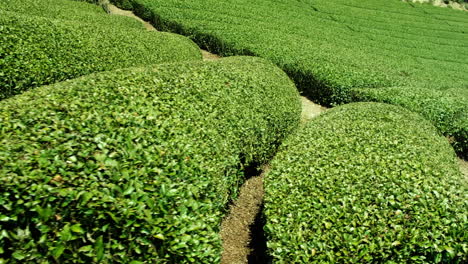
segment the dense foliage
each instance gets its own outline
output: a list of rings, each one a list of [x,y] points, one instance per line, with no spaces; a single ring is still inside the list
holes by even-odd
[[[255,55],[269,59],[283,69],[295,82],[299,90],[318,103],[332,105],[351,101],[350,88],[363,88],[405,87],[405,94],[419,94],[422,88],[429,93],[454,88],[468,90],[468,84],[468,35],[468,17],[465,12],[425,5],[417,5],[396,0],[389,1],[379,0],[258,0],[254,1],[200,0],[191,1],[169,0],[112,0],[123,7],[132,8],[139,15],[153,22],[159,29],[172,31],[189,36],[202,47],[223,55],[240,54]],[[468,101],[466,94],[456,96],[458,101]],[[429,120],[435,120],[443,113],[437,112]],[[455,137],[456,131],[448,131],[446,136]],[[436,123],[437,127],[444,126]]]
[[[84,2],[69,0],[23,0],[19,1],[15,0],[0,0],[0,10],[21,13],[19,14],[39,16],[55,19],[59,19],[78,22],[80,24],[88,24],[96,26],[121,27],[131,27],[137,29],[145,29],[142,23],[132,18],[116,15],[109,15],[105,13],[102,7],[97,5],[97,0],[95,4],[91,4]]]
[[[95,74],[49,86],[40,87],[0,102],[0,231],[0,259],[11,259],[11,263],[88,263],[101,261],[109,263],[215,263],[219,261],[221,248],[218,230],[227,202],[237,194],[237,189],[244,179],[243,168],[255,164],[261,164],[270,159],[283,137],[294,129],[300,118],[300,103],[297,90],[286,74],[269,62],[260,59],[245,57],[234,57],[214,62],[195,62],[168,64],[144,68],[127,69]]]
[[[132,26],[102,24],[98,21],[105,21],[111,17],[101,10],[102,15],[92,14],[85,16],[76,10],[76,16],[70,15],[71,20],[50,18],[32,15],[35,11],[29,11],[22,14],[1,9],[0,17],[0,100],[25,90],[45,84],[49,84],[95,72],[140,65],[201,59],[201,54],[197,46],[189,40],[183,37],[168,33],[149,32],[142,29],[137,29]],[[57,1],[44,1],[45,6],[55,5],[60,6],[61,2],[68,3],[66,7],[73,4],[80,6],[93,5],[86,3],[61,0]],[[70,12],[59,12],[60,8],[53,8],[48,12],[42,8],[41,12],[46,16],[50,13],[52,17],[68,16]],[[7,9],[13,9],[13,2],[2,2],[2,6],[11,3]],[[118,17],[112,17],[107,23],[114,21]],[[80,17],[85,21],[79,22]]]
[[[276,263],[465,263],[468,259],[468,188],[467,183],[459,171],[454,153],[445,138],[441,137],[432,125],[418,115],[400,107],[377,103],[354,103],[332,109],[309,123],[285,142],[271,164],[271,169],[265,178],[265,217],[269,251]]]

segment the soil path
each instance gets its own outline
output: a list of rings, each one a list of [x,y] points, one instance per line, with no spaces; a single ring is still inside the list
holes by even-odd
[[[223,243],[223,252],[221,262],[223,264],[235,264],[258,263],[262,262],[265,252],[261,252],[266,245],[264,241],[259,241],[263,238],[258,238],[258,232],[262,232],[263,225],[261,224],[263,199],[264,194],[263,183],[264,175],[268,172],[269,167],[265,166],[260,175],[249,178],[241,188],[238,199],[230,206],[229,213],[223,221],[221,225],[220,235]],[[305,97],[301,96],[302,108],[301,123],[305,123],[310,120],[316,117],[326,110],[326,108],[314,103]],[[257,241],[254,241],[256,237]]]
[[[157,31],[157,29],[150,23],[144,20],[137,16],[131,11],[123,10],[114,5],[109,3],[105,3],[105,8],[108,13],[112,15],[120,15],[130,17],[135,19],[139,21],[144,24],[145,28],[150,31]],[[218,59],[221,57],[217,55],[209,52],[205,50],[201,49],[202,54],[205,61],[214,60]]]
[[[316,117],[326,110],[327,108],[320,105],[316,104],[307,98],[303,96],[301,96],[302,110],[301,120],[302,122],[306,122]]]

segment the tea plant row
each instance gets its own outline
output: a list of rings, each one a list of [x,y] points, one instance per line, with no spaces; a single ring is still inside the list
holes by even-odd
[[[42,263],[49,262],[72,263],[110,262],[127,263],[165,262],[176,263],[217,263],[221,254],[221,243],[218,231],[227,203],[236,197],[238,189],[244,179],[243,168],[255,164],[262,164],[271,158],[280,142],[299,122],[301,107],[297,90],[286,74],[269,62],[254,58],[234,57],[215,62],[194,62],[167,64],[99,73],[49,86],[40,87],[0,102],[0,185],[2,189],[0,196],[0,258],[10,258],[12,263]]]
[[[41,1],[28,0],[22,1],[12,1],[8,0],[0,2],[0,33],[1,37],[0,48],[0,99],[6,98],[33,87],[57,82],[96,72],[140,65],[201,59],[201,54],[197,46],[189,40],[183,37],[168,33],[146,32],[142,26],[138,27],[132,22],[125,18],[121,20],[110,16],[97,6],[85,3],[63,0],[53,1],[49,0]],[[88,8],[81,9],[83,5]]]
[[[427,119],[432,121],[447,136],[457,140],[454,146],[461,156],[468,157],[467,127],[451,127],[444,125],[453,121],[442,111],[451,106],[446,101],[456,101],[456,107],[463,104],[463,111],[468,111],[468,98],[465,93],[444,95],[447,89],[468,89],[468,48],[466,44],[468,40],[468,18],[464,12],[425,5],[416,5],[400,1],[357,0],[319,1],[264,0],[254,1],[228,1],[206,0],[189,1],[167,0],[112,0],[118,5],[132,9],[139,15],[152,22],[162,30],[168,30],[188,36],[201,46],[223,55],[241,54],[255,55],[269,59],[284,70],[295,82],[300,91],[315,101],[325,105],[334,105],[359,100],[390,101],[398,105],[400,101],[373,96],[361,98],[352,95],[352,89],[393,87],[414,100],[411,104],[420,105],[418,99],[424,93],[440,95],[439,102],[433,101],[433,111],[420,111]],[[455,120],[455,124],[466,124],[467,120],[464,115],[462,120]],[[414,107],[410,110],[419,111],[418,107]]]
[[[400,107],[375,103],[354,103],[332,109],[309,123],[301,130],[286,140],[271,163],[271,169],[265,179],[265,201],[266,233],[269,251],[275,263],[465,263],[468,259],[467,229],[468,185],[458,169],[458,164],[454,153],[446,139],[440,136],[434,127],[420,116]]]

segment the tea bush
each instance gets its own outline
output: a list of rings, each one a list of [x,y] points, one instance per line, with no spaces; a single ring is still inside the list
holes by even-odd
[[[151,67],[126,69],[94,74],[49,86],[40,87],[0,102],[0,230],[0,260],[10,259],[10,263],[167,263],[215,263],[220,261],[221,244],[218,231],[226,206],[244,180],[243,168],[268,161],[282,140],[299,123],[301,106],[297,90],[286,74],[270,63],[257,58],[234,57],[214,62],[194,62],[167,64]]]
[[[104,25],[83,23],[58,19],[52,19],[0,10],[0,99],[8,97],[33,87],[53,83],[99,71],[104,71],[126,67],[167,62],[173,62],[189,60],[201,60],[201,54],[198,47],[191,41],[183,37],[168,33],[149,32],[128,27],[113,27]]]
[[[336,105],[353,101],[352,89],[369,88],[404,87],[411,98],[418,98],[419,90],[425,88],[437,91],[443,91],[450,88],[468,89],[468,40],[468,17],[465,12],[425,5],[417,5],[400,1],[362,0],[303,0],[299,1],[283,0],[231,1],[207,0],[182,1],[178,0],[112,0],[117,4],[132,9],[140,16],[152,22],[157,28],[187,35],[202,47],[222,55],[242,54],[258,56],[269,59],[285,71],[295,82],[299,90],[316,102],[325,105]],[[458,95],[458,101],[468,101],[468,96]],[[414,101],[416,105],[422,102]],[[460,139],[466,142],[468,138]],[[431,120],[437,119],[432,115]]]
[[[6,11],[15,12],[25,15],[41,16],[53,19],[60,19],[70,21],[74,21],[81,24],[89,24],[101,27],[103,26],[114,27],[129,27],[137,29],[145,30],[143,24],[133,18],[117,15],[110,15],[105,12],[102,7],[97,5],[97,1],[90,0],[90,2],[95,4],[78,1],[68,0],[23,0],[19,1],[15,0],[2,0],[0,3],[0,10]]]
[[[281,148],[271,164],[271,169],[265,179],[265,227],[269,252],[272,256],[274,263],[466,263],[468,259],[468,198],[468,185],[458,169],[458,164],[453,151],[445,138],[441,137],[431,124],[418,115],[400,107],[377,103],[354,103],[332,109],[306,124],[304,128],[288,139]]]

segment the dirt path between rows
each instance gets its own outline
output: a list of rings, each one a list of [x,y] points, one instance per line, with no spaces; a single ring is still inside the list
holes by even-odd
[[[266,170],[258,176],[255,176],[247,180],[240,189],[240,193],[238,199],[229,207],[229,213],[223,221],[221,225],[220,235],[223,243],[223,250],[221,262],[223,264],[240,264],[247,263],[252,252],[252,245],[249,244],[252,240],[252,229],[257,218],[260,217],[264,194],[263,181]]]
[[[268,167],[264,166],[261,174],[249,178],[241,187],[239,194],[238,199],[232,203],[229,209],[229,214],[226,216],[221,225],[220,235],[223,243],[223,251],[221,264],[231,264],[254,263],[262,262],[262,258],[265,258],[266,244],[263,237],[263,226],[261,222],[264,191],[263,186],[263,182],[264,174],[268,171]],[[317,116],[327,109],[301,96],[302,108],[301,123],[304,123]],[[155,27],[134,14],[133,12],[120,9],[114,5],[107,3],[105,10],[112,15],[120,15],[134,18],[143,23],[146,29],[152,31],[157,31]],[[202,49],[201,52],[205,61],[212,60],[217,60],[222,57]]]
[[[107,10],[110,14],[115,15],[119,15],[133,18],[141,22],[147,30],[152,31],[157,31],[155,27],[148,22],[135,15],[132,11],[123,10],[111,4],[107,4]]]
[[[222,222],[220,234],[223,244],[223,251],[221,263],[224,264],[266,263],[268,258],[266,254],[266,243],[263,231],[263,223],[262,212],[264,191],[263,186],[264,175],[268,172],[269,167],[265,166],[260,175],[248,178],[241,188],[238,199],[230,206],[229,213]],[[327,108],[314,103],[305,97],[301,96],[302,107],[301,122],[303,124],[323,113]]]

